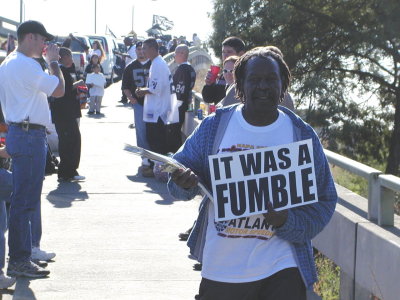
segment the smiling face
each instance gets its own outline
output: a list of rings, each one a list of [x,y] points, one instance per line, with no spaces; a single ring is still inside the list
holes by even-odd
[[[226,84],[230,85],[231,84],[234,82],[233,72],[234,66],[234,62],[232,61],[226,61],[224,64],[223,75],[226,82]]]
[[[244,82],[243,83],[243,90],[245,103],[243,111],[244,118],[252,125],[261,126],[265,126],[274,122],[278,116],[277,112],[282,88],[282,81],[279,66],[276,60],[271,57],[262,58],[258,57],[253,57],[248,62],[246,66]]]

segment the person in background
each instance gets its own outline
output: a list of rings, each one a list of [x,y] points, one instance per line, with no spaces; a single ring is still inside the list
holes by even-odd
[[[203,101],[207,103],[212,103],[216,104],[222,100],[226,95],[226,83],[222,73],[215,82],[211,81],[212,75],[210,70],[206,76],[205,80],[205,84],[202,90]],[[240,38],[236,37],[227,37],[222,43],[222,61],[224,62],[227,57],[232,56],[239,56],[239,57],[245,53],[245,44]]]
[[[41,66],[33,58],[40,58],[46,46],[46,42],[51,40],[55,37],[48,33],[43,25],[39,22],[30,20],[20,24],[17,30],[18,48],[3,61],[0,67],[0,98],[4,116],[6,121],[9,125],[6,143],[7,151],[12,158],[13,188],[10,211],[9,232],[9,260],[7,276],[45,277],[51,272],[36,265],[31,259],[50,260],[55,257],[55,253],[49,253],[40,249],[40,245],[33,243],[31,232],[31,224],[35,223],[41,229],[41,196],[46,160],[46,128],[49,124],[50,118],[47,96],[62,97],[65,92],[64,78],[58,64],[59,50],[56,45],[48,44],[46,51],[46,57],[49,62],[50,75],[42,70]],[[36,243],[40,243],[40,239]]]
[[[90,59],[92,55],[97,55],[99,59],[99,63],[101,64],[105,59],[105,52],[102,45],[99,40],[94,40],[92,44],[92,49],[89,50],[89,59]]]
[[[168,120],[168,115],[171,105],[172,81],[172,77],[167,64],[159,54],[158,44],[155,38],[148,38],[143,43],[143,50],[146,57],[151,60],[151,66],[149,72],[149,78],[146,88],[137,88],[135,93],[139,97],[145,97],[143,118],[146,123],[146,131],[147,139],[151,151],[161,154],[168,154],[166,127]]]
[[[61,70],[63,74],[65,82],[65,94],[61,97],[54,99],[50,102],[50,106],[52,118],[54,124],[58,135],[59,142],[58,147],[60,159],[60,162],[58,166],[58,179],[60,182],[67,181],[77,181],[84,180],[86,177],[79,175],[77,170],[79,166],[81,153],[81,136],[77,119],[81,117],[80,101],[77,98],[77,87],[84,84],[83,80],[81,80],[74,82],[69,70],[70,67],[73,62],[71,50],[67,48],[61,47],[59,53],[60,57],[59,61]]]
[[[169,48],[169,53],[174,52],[175,52],[175,50],[178,44],[177,43],[177,38],[174,38],[171,42],[171,44]]]
[[[0,166],[0,289],[5,289],[10,287],[15,284],[16,278],[5,275],[3,270],[5,266],[6,243],[5,236],[8,227],[7,224],[7,217],[6,202],[10,202],[13,187],[12,182],[12,173],[5,169]],[[10,158],[4,146],[0,144],[0,159],[5,159]]]
[[[126,47],[127,51],[127,53],[117,52],[116,53],[125,59],[125,68],[132,62],[137,59],[136,49],[136,45],[134,43],[134,38],[128,36],[124,38],[124,43]],[[120,100],[119,101],[119,102],[124,104],[128,103],[128,100],[124,92],[122,90],[122,95]],[[132,129],[135,126],[133,125]]]
[[[209,155],[217,153],[269,147],[283,145],[310,139],[312,143],[316,186],[318,202],[275,212],[270,202],[267,213],[248,216],[246,222],[241,222],[237,219],[221,222],[215,221],[214,202],[206,197],[202,204],[197,222],[188,242],[192,256],[203,262],[202,279],[196,299],[201,300],[283,299],[298,300],[306,300],[306,289],[310,289],[317,278],[312,252],[311,240],[325,227],[333,215],[337,201],[337,195],[329,165],[318,137],[313,129],[290,110],[279,105],[283,99],[290,82],[290,71],[282,57],[267,47],[259,47],[244,54],[237,62],[234,70],[236,90],[236,95],[243,103],[218,109],[216,113],[204,119],[195,132],[186,141],[183,147],[174,155],[174,159],[183,164],[187,169],[173,171],[168,186],[170,193],[177,199],[192,199],[198,192],[199,180],[211,191]],[[263,224],[268,224],[264,230],[255,232],[246,230],[248,224]]]
[[[181,132],[182,126],[185,120],[185,115],[191,101],[192,94],[192,90],[195,84],[196,78],[196,73],[195,71],[188,61],[189,53],[189,46],[183,44],[176,46],[175,53],[175,62],[179,65],[175,72],[173,76],[173,83],[178,101],[181,101],[181,105],[179,107],[179,123],[172,124],[168,126],[168,136],[169,152],[175,153],[179,148],[182,144],[182,134]]]
[[[94,71],[94,67],[95,65],[99,65],[100,67],[100,72],[103,73],[104,73],[103,68],[100,63],[99,61],[99,57],[95,54],[93,54],[90,59],[89,63],[86,67],[84,73],[84,80],[86,80],[87,74],[95,72]]]
[[[89,88],[90,98],[88,114],[90,115],[94,114],[99,115],[101,114],[101,107],[102,99],[104,95],[104,89],[106,82],[104,75],[100,71],[100,65],[95,65],[93,68],[93,73],[88,74],[86,79],[86,83]]]
[[[147,82],[149,75],[149,70],[152,62],[144,55],[142,42],[136,42],[136,53],[137,59],[127,66],[124,71],[121,88],[133,107],[134,113],[134,117],[136,128],[136,143],[139,147],[150,150],[150,147],[146,135],[146,126],[143,120],[143,113],[144,97],[139,97],[135,94],[136,88],[144,88],[147,86]],[[148,159],[144,158],[142,160],[141,172],[143,177],[153,177],[153,169]]]
[[[157,41],[159,48],[159,53],[161,56],[165,56],[168,52],[168,50],[164,45],[163,41],[161,39],[157,39]]]
[[[199,47],[201,46],[201,41],[196,32],[195,34],[194,32],[192,40],[193,39],[192,43],[194,45],[192,46]]]
[[[7,42],[6,47],[7,55],[8,55],[15,50],[16,46],[15,44],[16,40],[15,36],[11,34],[8,34]]]

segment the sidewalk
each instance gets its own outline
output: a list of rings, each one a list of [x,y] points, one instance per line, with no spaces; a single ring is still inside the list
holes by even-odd
[[[176,201],[169,196],[165,183],[159,182],[153,178],[143,178],[138,173],[141,159],[123,150],[124,143],[135,144],[135,130],[127,128],[133,118],[132,109],[117,104],[121,94],[119,82],[108,88],[104,99],[101,117],[84,115],[81,120],[82,148],[82,156],[79,171],[88,180],[78,183],[57,183],[57,175],[47,176],[44,185],[42,197],[42,214],[43,226],[42,249],[57,252],[56,260],[47,267],[51,271],[50,278],[31,280],[22,278],[18,279],[14,293],[0,292],[3,300],[35,299],[39,300],[118,299],[181,300],[194,299],[200,280],[200,272],[192,270],[195,261],[188,259],[188,249],[185,243],[178,240],[178,234],[191,226],[197,214],[199,199],[192,201]]]

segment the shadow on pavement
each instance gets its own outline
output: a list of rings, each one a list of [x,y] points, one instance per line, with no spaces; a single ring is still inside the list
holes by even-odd
[[[174,203],[176,201],[181,201],[172,197],[169,193],[167,187],[167,183],[165,182],[160,181],[155,178],[149,178],[143,177],[139,174],[135,174],[137,175],[127,175],[127,177],[130,181],[140,183],[145,183],[148,188],[150,193],[158,194],[161,198],[162,199],[155,200],[155,203],[161,205],[170,205]]]
[[[81,185],[77,182],[60,182],[55,190],[50,191],[46,198],[49,202],[53,204],[54,207],[59,208],[67,208],[72,206],[72,202],[77,201],[85,201],[90,197],[86,191],[81,191]]]
[[[40,280],[39,278],[35,279],[29,278],[18,278],[15,286],[15,290],[13,294],[13,299],[35,300],[38,298],[36,298],[34,293],[30,287],[30,281],[39,279]]]

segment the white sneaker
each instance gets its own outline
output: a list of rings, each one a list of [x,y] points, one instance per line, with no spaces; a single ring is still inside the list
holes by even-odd
[[[32,260],[47,261],[49,261],[53,259],[56,255],[55,253],[49,252],[44,251],[37,247],[33,247],[31,256]]]
[[[16,280],[16,278],[14,277],[9,277],[4,274],[0,274],[0,289],[6,289],[10,287],[15,284]]]
[[[73,177],[72,176],[72,180],[78,181],[82,181],[86,179],[86,177],[81,175],[77,175]]]

